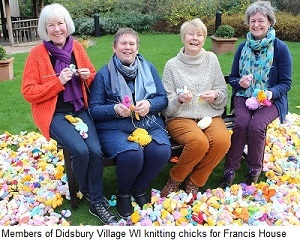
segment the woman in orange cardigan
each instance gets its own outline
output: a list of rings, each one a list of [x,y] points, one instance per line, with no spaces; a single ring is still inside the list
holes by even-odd
[[[71,35],[75,30],[74,24],[68,11],[62,6],[58,4],[52,4],[43,8],[39,18],[38,29],[38,33],[43,43],[32,49],[26,62],[22,82],[22,93],[24,97],[31,105],[33,118],[35,123],[47,140],[51,137],[68,149],[71,155],[72,163],[72,168],[78,181],[80,191],[90,200],[90,213],[96,216],[105,224],[117,222],[117,218],[108,211],[108,205],[107,201],[103,196],[103,172],[102,153],[96,130],[93,122],[88,112],[87,101],[87,89],[93,80],[95,75],[95,70],[85,50],[77,41],[73,40]],[[70,118],[66,119],[67,114]],[[72,124],[70,120],[74,121]]]

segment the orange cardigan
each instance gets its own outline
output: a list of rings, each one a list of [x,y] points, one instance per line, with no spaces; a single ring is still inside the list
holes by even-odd
[[[48,141],[50,140],[50,134],[49,130],[55,109],[58,97],[58,93],[65,89],[56,75],[50,60],[49,54],[43,44],[40,44],[32,49],[26,61],[22,79],[21,91],[26,101],[28,101],[31,105],[33,119],[36,125]],[[76,61],[77,68],[90,68],[90,76],[86,81],[88,86],[90,86],[96,73],[95,69],[82,45],[78,42],[74,40],[74,49],[73,51]],[[87,95],[83,80],[81,84],[85,106],[87,107]]]

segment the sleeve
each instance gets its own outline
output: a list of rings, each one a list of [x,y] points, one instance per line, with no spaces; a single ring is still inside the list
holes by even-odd
[[[168,100],[168,104],[167,108],[164,109],[162,113],[165,117],[170,117],[176,113],[176,112],[181,111],[181,108],[182,104],[178,102],[177,97],[178,97],[176,91],[174,74],[175,74],[172,67],[172,64],[168,61],[165,66],[163,71],[162,80],[163,85],[166,91]]]
[[[59,92],[64,90],[64,86],[61,83],[59,79],[55,74],[49,56],[45,53],[34,50],[32,50],[29,54],[25,64],[22,80],[21,89],[23,95],[26,101],[33,103],[41,103],[53,98],[56,97]]]
[[[232,87],[234,90],[234,92],[237,92],[239,90],[244,89],[240,86],[239,81],[241,77],[239,71],[239,61],[241,54],[242,49],[245,43],[241,43],[243,44],[240,44],[235,54],[232,65],[231,72],[229,76],[229,83]]]
[[[272,75],[277,79],[270,79],[271,84],[270,85],[269,89],[272,93],[272,99],[275,99],[280,97],[285,94],[290,90],[292,82],[291,76],[292,74],[292,59],[291,54],[286,44],[280,41],[281,45],[276,50],[275,59],[276,57],[276,74]],[[271,83],[274,82],[274,84]]]
[[[74,51],[75,58],[78,66],[76,67],[81,68],[88,68],[90,71],[90,76],[86,81],[86,82],[89,88],[90,87],[93,80],[94,80],[96,73],[96,71],[86,51],[82,45],[76,41],[74,41],[76,51]]]
[[[214,69],[213,84],[214,82],[212,89],[213,90],[217,91],[219,93],[219,97],[214,101],[211,103],[210,104],[211,108],[219,110],[222,109],[227,105],[228,97],[228,93],[227,84],[225,81],[224,76],[222,72],[220,64],[216,55],[212,53],[212,58]]]
[[[90,90],[89,103],[89,107],[92,118],[96,120],[97,121],[105,121],[112,120],[117,118],[117,116],[114,109],[114,105],[118,103],[118,102],[111,99],[108,95],[106,91],[105,81],[106,82],[110,82],[109,77],[109,72],[106,66],[103,67],[103,68],[98,71],[91,86]]]
[[[150,114],[154,114],[155,115],[157,114],[167,107],[168,103],[167,95],[163,85],[160,77],[154,65],[148,62],[148,64],[154,80],[155,82],[156,90],[156,94],[147,100],[149,101],[151,105],[150,110]]]

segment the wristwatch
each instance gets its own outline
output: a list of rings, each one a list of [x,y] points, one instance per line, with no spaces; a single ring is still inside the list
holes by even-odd
[[[218,90],[217,96],[214,100],[218,99],[220,96],[220,92]]]

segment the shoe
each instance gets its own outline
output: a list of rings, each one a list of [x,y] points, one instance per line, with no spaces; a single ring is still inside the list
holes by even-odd
[[[257,183],[259,177],[261,173],[261,169],[250,169],[248,173],[246,174],[246,178],[245,183],[248,185],[252,185],[253,182],[254,184]]]
[[[225,170],[223,177],[221,180],[219,187],[223,189],[227,189],[226,188],[231,186],[233,181],[235,177],[235,172],[232,170]]]
[[[179,191],[179,188],[181,183],[179,182],[177,182],[170,177],[163,189],[162,189],[160,194],[162,198],[163,197],[167,197],[170,193]]]
[[[109,209],[110,206],[109,203],[108,199],[104,196],[103,197],[103,202],[106,208]],[[85,198],[88,202],[90,202],[89,193],[82,193]]]
[[[196,196],[198,192],[199,188],[198,190],[198,186],[196,186],[189,178],[185,183],[185,192],[188,194],[192,193],[193,196]]]
[[[133,208],[131,202],[131,194],[118,194],[117,192],[117,205],[116,203],[118,215],[123,218],[128,218],[133,212]]]
[[[142,209],[144,205],[150,202],[151,202],[150,199],[147,194],[145,190],[134,190],[133,192],[133,196],[137,204],[138,204]]]
[[[108,224],[117,223],[118,221],[117,217],[113,215],[109,212],[105,206],[104,202],[102,200],[102,202],[95,204],[91,204],[90,207],[89,212],[93,215],[99,218],[102,223],[106,225]]]

